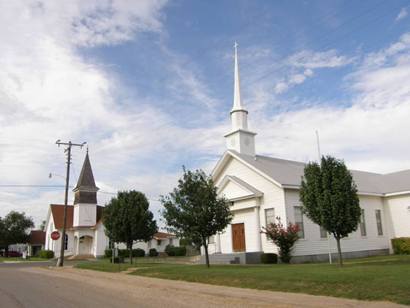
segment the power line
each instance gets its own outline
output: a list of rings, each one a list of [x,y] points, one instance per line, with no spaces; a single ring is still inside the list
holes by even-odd
[[[19,188],[54,188],[58,188],[65,187],[65,185],[51,185],[33,184],[0,184],[0,187],[4,187]],[[70,187],[72,187],[71,185]]]

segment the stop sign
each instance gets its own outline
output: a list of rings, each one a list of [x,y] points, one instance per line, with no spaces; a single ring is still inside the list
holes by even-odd
[[[60,233],[57,231],[53,231],[51,234],[52,241],[53,240],[58,240],[60,237]]]

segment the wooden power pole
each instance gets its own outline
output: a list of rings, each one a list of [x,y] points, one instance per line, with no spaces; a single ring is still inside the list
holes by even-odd
[[[85,141],[81,144],[72,143],[70,140],[68,143],[62,142],[59,140],[57,140],[56,143],[59,147],[62,145],[66,146],[64,152],[67,153],[67,161],[66,176],[65,193],[64,204],[63,227],[61,239],[60,255],[58,259],[57,266],[62,267],[64,263],[64,253],[66,230],[67,211],[68,199],[69,178],[70,174],[71,156],[71,150],[72,146],[76,146],[82,148],[86,143]]]

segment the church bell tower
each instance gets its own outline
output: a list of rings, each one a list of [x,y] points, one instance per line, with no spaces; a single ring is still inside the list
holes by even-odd
[[[96,186],[89,158],[88,149],[86,155],[79,178],[76,186],[73,190],[74,194],[74,209],[73,226],[76,227],[94,226],[96,223],[97,199],[97,195],[98,187]]]
[[[247,121],[248,111],[243,107],[241,99],[240,90],[239,63],[238,65],[238,54],[237,49],[238,45],[235,41],[234,50],[235,48],[234,61],[234,98],[233,107],[230,113],[231,123],[231,131],[224,136],[226,140],[228,150],[234,150],[242,154],[250,155],[255,157],[255,137],[256,133],[252,132],[248,129],[248,123]]]

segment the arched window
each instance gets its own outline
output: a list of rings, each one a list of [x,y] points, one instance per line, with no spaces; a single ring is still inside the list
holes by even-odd
[[[65,234],[64,246],[64,250],[67,250],[68,248],[68,236],[69,235]]]

